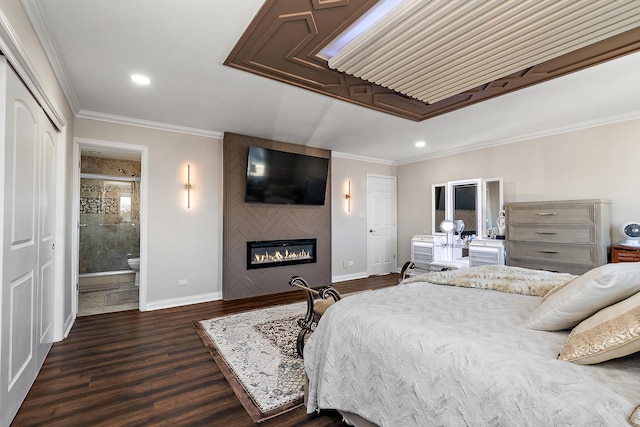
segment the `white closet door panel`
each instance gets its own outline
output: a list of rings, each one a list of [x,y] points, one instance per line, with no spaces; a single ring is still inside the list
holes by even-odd
[[[38,258],[39,266],[38,288],[39,302],[37,317],[38,321],[38,365],[41,365],[49,350],[53,339],[53,307],[55,279],[54,258],[55,243],[54,239],[55,215],[55,192],[56,182],[55,178],[56,150],[56,134],[54,129],[43,113],[40,113],[40,119],[41,136],[40,176],[39,204],[40,214],[40,225],[38,234],[40,243]]]
[[[0,99],[4,112],[4,129],[0,130],[3,155],[3,187],[2,282],[1,317],[2,335],[0,343],[0,425],[9,424],[26,396],[51,345],[49,338],[52,320],[51,304],[54,282],[53,262],[54,196],[53,168],[55,163],[53,143],[55,139],[55,132],[43,137],[43,129],[49,129],[50,124],[45,120],[43,111],[10,67],[3,61],[0,68],[4,68],[0,74],[6,76],[4,84],[4,99]]]

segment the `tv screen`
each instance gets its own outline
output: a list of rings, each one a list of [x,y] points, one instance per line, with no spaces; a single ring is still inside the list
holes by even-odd
[[[329,159],[250,146],[248,154],[245,202],[251,202],[283,204],[324,205],[329,164]]]

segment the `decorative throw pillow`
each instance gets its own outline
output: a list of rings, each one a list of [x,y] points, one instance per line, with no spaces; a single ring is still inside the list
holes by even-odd
[[[633,296],[602,310],[583,321],[571,331],[558,358],[564,360],[578,364],[593,364],[608,360],[625,356],[640,351],[640,292]]]
[[[616,303],[640,291],[640,262],[607,264],[593,269],[571,281],[565,286],[548,295],[531,313],[522,325],[531,329],[553,331],[568,329],[572,328],[580,322],[603,308]]]

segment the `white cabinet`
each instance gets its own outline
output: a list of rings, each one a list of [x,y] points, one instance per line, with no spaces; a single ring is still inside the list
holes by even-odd
[[[419,269],[428,271],[432,262],[439,260],[446,259],[447,255],[447,249],[446,244],[447,242],[446,235],[414,235],[411,241],[411,260],[414,264],[416,269]]]
[[[503,240],[498,240],[488,239],[486,240],[474,240],[469,243],[469,266],[471,267],[483,265],[505,265],[506,252],[504,242]]]

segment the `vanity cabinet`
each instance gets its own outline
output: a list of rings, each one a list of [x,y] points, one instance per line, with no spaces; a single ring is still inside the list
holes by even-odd
[[[503,240],[486,239],[481,240],[474,240],[469,243],[469,266],[471,267],[483,265],[505,265],[505,251]]]
[[[607,263],[607,249],[610,243],[610,202],[605,199],[537,202],[517,202],[505,204],[507,231],[507,265],[577,274],[581,274],[593,268]]]
[[[430,270],[430,264],[435,261],[438,260],[446,259],[446,235],[414,235],[411,241],[411,260],[414,264],[416,269],[428,271]]]

